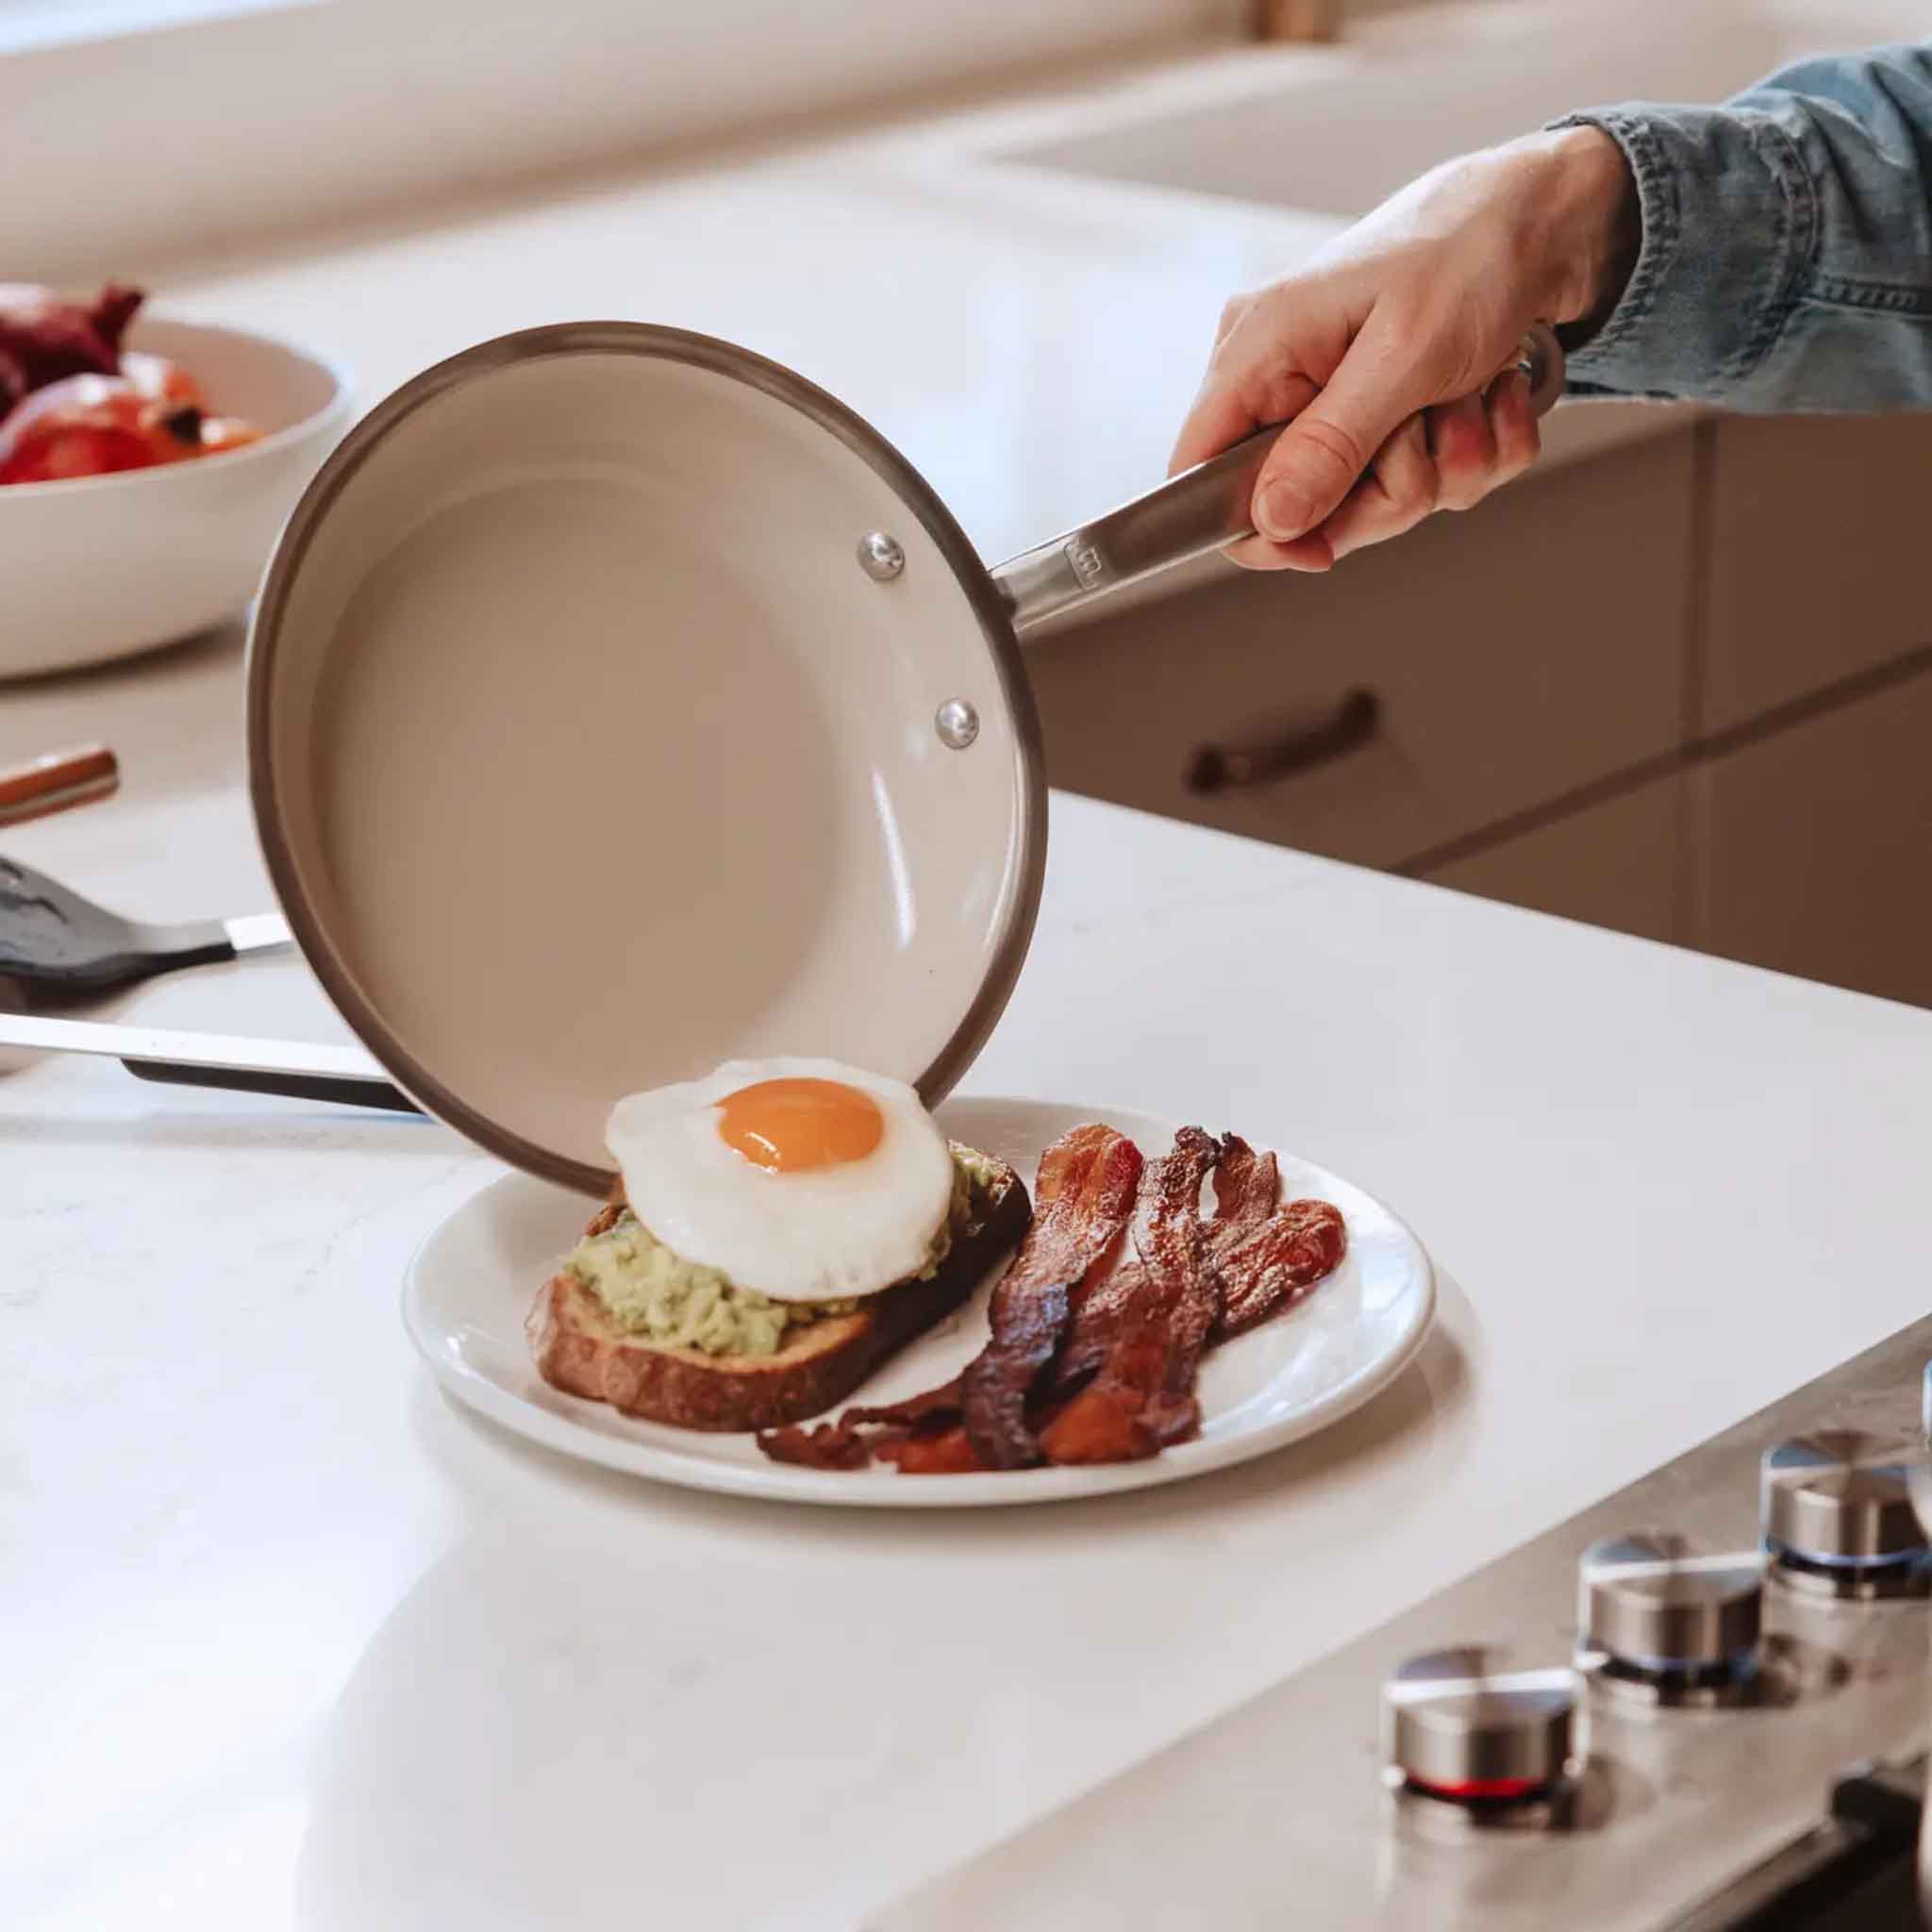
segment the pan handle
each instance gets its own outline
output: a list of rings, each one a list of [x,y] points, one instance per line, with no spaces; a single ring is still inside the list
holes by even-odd
[[[1259,430],[1221,454],[1100,517],[994,568],[991,574],[1017,631],[1025,631],[1046,619],[1138,580],[1218,550],[1254,532],[1250,509],[1257,477],[1281,425]],[[1514,365],[1528,375],[1534,410],[1541,415],[1560,397],[1564,383],[1564,357],[1552,328],[1540,322],[1522,337]]]

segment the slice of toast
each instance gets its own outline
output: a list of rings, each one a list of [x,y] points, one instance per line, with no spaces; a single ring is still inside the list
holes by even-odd
[[[526,1330],[540,1373],[555,1388],[654,1422],[709,1431],[762,1431],[810,1418],[844,1401],[890,1357],[961,1305],[996,1259],[1016,1245],[1028,1225],[1032,1208],[1018,1172],[1004,1165],[991,1186],[973,1190],[973,1219],[931,1278],[905,1280],[867,1299],[852,1313],[815,1321],[797,1331],[770,1357],[729,1357],[652,1343],[619,1327],[595,1294],[565,1268],[544,1284],[527,1318]],[[610,1225],[617,1210],[606,1208],[590,1225],[593,1234]]]

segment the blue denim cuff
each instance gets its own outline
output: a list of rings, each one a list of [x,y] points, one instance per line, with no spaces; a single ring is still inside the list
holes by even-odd
[[[1736,109],[1631,105],[1575,112],[1551,126],[1594,126],[1617,142],[1636,182],[1643,228],[1639,257],[1624,294],[1604,325],[1571,356],[1572,387],[1579,393],[1690,396],[1723,402],[1746,381],[1783,330],[1816,245],[1818,215],[1811,179],[1790,135],[1768,115]]]

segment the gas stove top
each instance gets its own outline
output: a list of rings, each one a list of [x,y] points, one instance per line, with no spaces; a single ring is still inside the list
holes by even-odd
[[[1295,1676],[878,1916],[875,1932],[1203,1926],[1481,1932],[1887,1932],[1920,1925],[1914,1868],[1932,1704],[1932,1552],[1911,1500],[1928,1426],[1921,1391],[1932,1391],[1932,1319],[1916,1324]]]

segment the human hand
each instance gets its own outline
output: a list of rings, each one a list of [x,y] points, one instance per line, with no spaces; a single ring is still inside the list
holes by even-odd
[[[1527,380],[1512,366],[1520,338],[1534,322],[1589,325],[1612,308],[1632,269],[1641,233],[1634,186],[1620,150],[1607,136],[1589,127],[1535,136],[1447,163],[1403,190],[1291,276],[1227,304],[1205,381],[1175,445],[1171,471],[1191,467],[1268,424],[1288,424],[1259,474],[1253,504],[1257,533],[1228,552],[1249,567],[1322,571],[1350,552],[1405,532],[1435,509],[1466,509],[1529,467],[1541,446]]]

